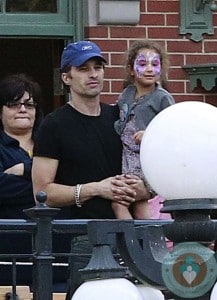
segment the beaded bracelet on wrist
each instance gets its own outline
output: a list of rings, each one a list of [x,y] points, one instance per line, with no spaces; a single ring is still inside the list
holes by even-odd
[[[77,184],[75,188],[74,199],[75,197],[75,203],[77,207],[81,208],[82,206],[82,204],[80,200],[80,194],[82,185],[81,184]]]

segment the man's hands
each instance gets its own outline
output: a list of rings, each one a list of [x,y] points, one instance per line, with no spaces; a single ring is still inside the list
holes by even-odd
[[[102,196],[100,197],[106,198],[119,203],[127,207],[132,203],[135,202],[136,197],[136,193],[133,187],[128,184],[125,180],[117,178],[116,177],[110,177],[103,180],[97,183],[97,188],[98,190],[97,195]]]
[[[127,207],[129,207],[130,204],[136,201],[137,193],[136,189],[134,188],[133,184],[136,184],[136,180],[132,178],[129,179],[127,178],[123,175],[116,175],[112,180],[112,189],[114,201],[115,201]]]
[[[112,181],[113,186],[112,189],[114,197],[114,199],[118,202],[123,205],[128,206],[133,202],[143,200],[147,200],[151,198],[151,196],[144,183],[143,180],[138,177],[139,176],[127,174],[127,175],[116,175]]]

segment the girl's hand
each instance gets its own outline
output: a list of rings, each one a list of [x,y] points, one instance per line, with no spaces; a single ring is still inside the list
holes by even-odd
[[[145,131],[137,131],[133,136],[133,138],[136,144],[140,144],[141,143],[144,132]]]

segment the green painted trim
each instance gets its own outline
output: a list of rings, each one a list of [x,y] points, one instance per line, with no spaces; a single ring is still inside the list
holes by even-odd
[[[197,5],[197,1],[195,0],[180,0],[180,22],[181,20],[180,29],[180,34],[190,34],[190,39],[196,42],[200,42],[203,38],[203,34],[213,35],[214,33],[213,20],[213,14],[211,10],[210,9],[210,3],[204,2],[204,4],[199,7]]]
[[[74,25],[70,25],[58,24],[55,25],[51,24],[46,24],[46,26],[30,24],[20,25],[13,24],[7,25],[7,27],[6,28],[4,24],[0,24],[0,37],[13,36],[15,36],[30,37],[28,36],[35,37],[45,36],[50,37],[62,37],[69,38],[74,36],[75,29]]]
[[[75,25],[74,36],[74,40],[78,41],[79,40],[83,40],[84,38],[84,14],[83,12],[89,8],[84,4],[84,1],[77,0],[75,1],[74,2],[74,9],[72,10],[73,14],[74,23]]]
[[[217,86],[217,63],[212,63],[214,64],[203,64],[191,65],[187,65],[183,66],[183,68],[188,74],[190,78],[190,80],[191,92],[198,84],[198,80],[200,80],[201,84],[205,89],[209,91],[213,88]]]
[[[44,13],[40,14],[28,13],[0,13],[0,36],[3,37],[7,36],[38,37],[61,37],[73,39],[79,39],[83,38],[84,25],[83,24],[83,1],[77,0],[57,0],[58,6],[58,13]]]

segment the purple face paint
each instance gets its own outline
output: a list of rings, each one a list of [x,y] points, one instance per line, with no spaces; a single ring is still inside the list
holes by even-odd
[[[136,74],[137,77],[141,77],[142,74],[145,73],[149,66],[152,70],[155,76],[160,76],[161,72],[161,65],[160,58],[159,54],[151,52],[147,52],[144,56],[144,54],[139,54],[135,60],[134,65],[134,70]]]

